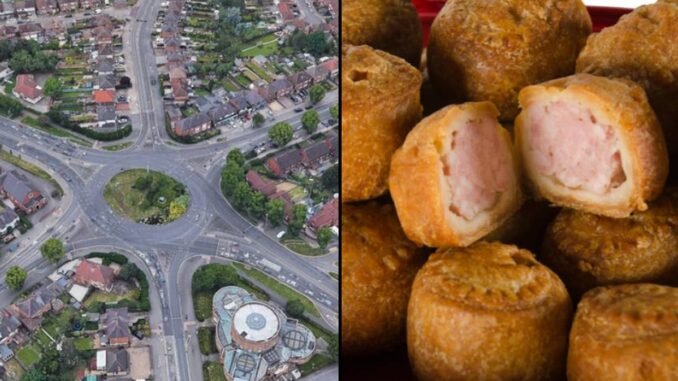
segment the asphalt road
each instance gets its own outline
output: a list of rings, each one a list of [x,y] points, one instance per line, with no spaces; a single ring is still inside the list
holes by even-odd
[[[124,252],[143,268],[149,277],[152,304],[151,321],[153,332],[152,339],[155,379],[202,381],[202,373],[193,317],[186,285],[196,268],[195,263],[202,263],[210,258],[226,258],[243,262],[266,271],[260,263],[263,258],[282,266],[281,273],[269,273],[306,295],[318,305],[330,328],[337,329],[338,283],[304,257],[293,253],[240,216],[223,197],[219,188],[220,169],[227,152],[234,148],[248,149],[268,140],[267,131],[274,122],[287,121],[295,127],[297,136],[303,136],[299,114],[290,109],[282,112],[275,120],[257,129],[228,134],[222,142],[211,141],[195,145],[169,144],[164,125],[164,109],[157,87],[150,85],[150,78],[157,76],[150,35],[160,2],[147,0],[140,0],[130,26],[134,70],[139,101],[138,134],[133,147],[121,152],[102,151],[80,146],[7,119],[0,119],[0,142],[5,150],[11,150],[46,170],[55,178],[70,197],[52,231],[47,231],[33,242],[22,242],[18,252],[0,257],[0,278],[10,266],[19,265],[29,270],[26,288],[40,281],[56,267],[45,262],[39,252],[39,244],[51,236],[57,236],[65,240],[72,254],[81,254],[99,248],[107,248]],[[164,172],[186,184],[191,197],[191,204],[186,214],[172,223],[159,226],[144,225],[122,218],[111,211],[103,197],[103,188],[111,177],[124,169],[145,168]],[[329,107],[337,102],[337,92],[331,92],[316,108],[324,121],[329,118]],[[0,308],[7,305],[18,295],[6,288],[3,282],[0,286]],[[338,374],[335,366],[316,375],[312,379],[337,380]],[[240,253],[231,253],[227,248],[235,242],[240,246]],[[136,17],[150,22],[136,22]]]

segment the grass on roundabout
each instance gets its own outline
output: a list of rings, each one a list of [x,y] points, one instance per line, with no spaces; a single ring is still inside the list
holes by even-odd
[[[158,224],[170,222],[178,218],[185,213],[190,202],[185,186],[171,177],[159,172],[142,169],[132,169],[120,173],[114,176],[104,188],[104,198],[113,211],[119,215],[137,222],[151,224]],[[138,182],[140,178],[153,179],[144,187],[140,188]],[[184,207],[172,208],[173,203],[186,205]]]

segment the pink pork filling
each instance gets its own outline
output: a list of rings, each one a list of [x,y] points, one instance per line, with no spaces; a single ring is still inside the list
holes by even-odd
[[[599,124],[588,108],[578,104],[569,104],[563,101],[549,103],[545,107],[531,110],[529,123],[528,145],[535,167],[540,174],[553,177],[563,185],[571,189],[579,189],[603,195],[624,182],[626,178],[621,163],[620,153],[617,147],[618,140],[611,127]]]
[[[450,151],[442,157],[444,173],[451,196],[449,210],[467,220],[471,220],[481,212],[489,209],[497,203],[502,192],[508,189],[513,173],[511,154],[502,138],[497,132],[496,123],[493,119],[486,119],[468,121],[464,126],[458,129],[453,133]]]

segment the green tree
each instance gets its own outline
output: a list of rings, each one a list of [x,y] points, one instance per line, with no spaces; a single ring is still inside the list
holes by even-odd
[[[21,381],[48,381],[47,375],[46,375],[41,371],[35,368],[31,368],[23,374],[20,380]]]
[[[42,255],[49,261],[55,263],[59,261],[64,256],[65,252],[64,246],[62,241],[56,238],[49,238],[40,248]]]
[[[298,236],[301,231],[306,220],[307,209],[306,205],[300,204],[296,204],[293,209],[293,215],[292,219],[288,225],[288,233],[293,236]]]
[[[321,177],[321,181],[323,185],[329,192],[334,192],[338,191],[339,183],[339,169],[338,165],[334,165],[326,170]]]
[[[253,199],[253,193],[251,188],[249,184],[245,181],[240,181],[235,187],[231,200],[235,208],[241,211],[248,211]]]
[[[277,199],[272,199],[267,202],[266,207],[266,213],[269,223],[274,227],[281,225],[283,221],[284,217],[284,204],[283,200]]]
[[[284,146],[292,140],[294,132],[293,128],[290,124],[283,122],[279,122],[269,129],[268,134],[269,138],[278,146]]]
[[[317,130],[320,119],[318,112],[315,110],[309,110],[304,113],[301,120],[304,128],[309,134],[313,133]]]
[[[263,115],[260,113],[256,113],[253,117],[253,123],[255,127],[259,127],[260,126],[264,123],[265,119]]]
[[[330,114],[333,119],[338,119],[339,110],[338,108],[338,104],[336,104],[330,107]]]
[[[137,266],[132,263],[128,262],[121,266],[121,268],[118,277],[126,281],[128,281],[138,276],[138,274],[139,270]]]
[[[25,280],[27,276],[27,272],[22,268],[18,266],[12,266],[7,270],[5,281],[8,287],[13,290],[18,291],[23,287]]]
[[[199,268],[194,274],[192,278],[192,288],[194,293],[201,292],[212,292],[222,287],[238,284],[239,280],[239,277],[236,271],[232,266],[219,264],[210,264]]]
[[[305,50],[306,48],[307,35],[300,30],[295,30],[292,35],[290,39],[291,46],[295,49],[293,50],[300,52]]]
[[[179,202],[173,201],[170,204],[169,209],[169,213],[168,217],[169,221],[173,221],[177,219],[183,215],[186,211],[187,210],[187,206],[186,205]]]
[[[321,85],[320,84],[316,84],[311,87],[309,91],[309,97],[312,104],[316,104],[320,102],[325,96],[326,92],[325,88]]]
[[[318,230],[317,237],[317,241],[319,245],[322,249],[325,249],[331,240],[332,238],[332,233],[330,228],[328,227],[323,227]]]
[[[222,172],[221,182],[222,192],[228,197],[232,196],[235,189],[237,185],[245,180],[245,175],[244,170],[237,162],[233,161],[228,161]]]
[[[330,355],[335,361],[339,358],[338,341],[338,336],[336,335],[332,335],[329,340],[328,346],[328,350]]]
[[[44,94],[53,98],[57,97],[62,94],[63,90],[63,85],[57,77],[51,76],[46,80],[43,89]]]
[[[134,187],[134,188],[138,190],[143,191],[147,190],[151,185],[153,182],[153,176],[150,174],[146,174],[148,175],[143,175],[139,177],[135,180]]]
[[[245,159],[244,155],[240,149],[232,149],[227,155],[227,163],[232,162],[236,162],[239,166],[243,167],[245,163]]]
[[[302,318],[305,309],[303,304],[300,300],[296,299],[287,302],[285,308],[287,315],[296,318]]]
[[[70,369],[74,368],[77,364],[79,357],[73,342],[73,339],[69,338],[64,338],[62,342],[61,349],[61,355],[62,367],[66,369]]]
[[[264,217],[266,210],[266,196],[262,193],[257,191],[253,191],[251,201],[248,212],[254,217],[258,219]]]
[[[328,47],[327,41],[323,31],[317,31],[309,34],[306,38],[306,47],[307,51],[317,57],[322,56],[327,51]]]

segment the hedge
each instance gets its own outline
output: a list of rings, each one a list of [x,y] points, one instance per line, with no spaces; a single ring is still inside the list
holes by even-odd
[[[115,264],[123,265],[127,263],[128,259],[126,256],[113,252],[108,253],[92,252],[85,257],[90,258],[100,258],[103,260],[102,263],[103,265],[108,266],[112,263],[117,263]]]
[[[82,127],[70,121],[68,117],[60,111],[53,109],[48,112],[49,119],[54,123],[63,127],[92,139],[105,142],[117,140],[124,138],[130,135],[132,131],[132,126],[129,124],[118,130],[110,132],[102,132]]]

